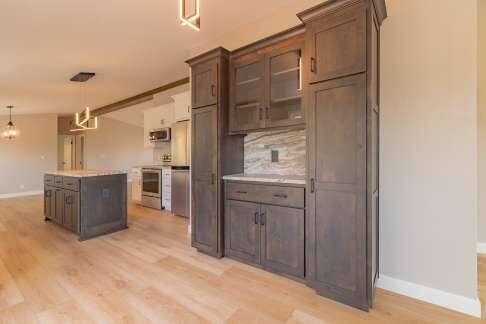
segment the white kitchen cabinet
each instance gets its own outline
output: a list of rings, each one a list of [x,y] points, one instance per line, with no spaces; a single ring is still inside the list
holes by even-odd
[[[162,205],[167,211],[171,211],[171,179],[172,171],[170,167],[166,168],[162,168]]]
[[[191,117],[191,111],[190,92],[188,91],[172,96],[172,98],[174,101],[174,119],[176,122],[179,121],[189,120]]]

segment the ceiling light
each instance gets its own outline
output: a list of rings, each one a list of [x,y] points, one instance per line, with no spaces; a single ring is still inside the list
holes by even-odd
[[[1,138],[10,140],[14,139],[19,136],[20,132],[17,128],[12,121],[12,112],[11,112],[14,107],[12,106],[8,106],[5,108],[9,109],[9,114],[10,116],[9,121],[2,132],[1,134]]]
[[[80,120],[80,113],[75,113],[75,124],[78,128],[71,129],[72,132],[79,131],[93,130],[98,128],[98,117],[91,118],[90,108],[87,105],[84,112],[84,116],[82,120]],[[89,72],[81,72],[76,75],[70,79],[70,81],[79,82],[83,84],[94,76],[95,76],[95,73]],[[82,93],[83,100],[86,104],[86,90],[84,84],[81,89]],[[94,125],[90,127],[90,120],[94,120]]]
[[[200,0],[194,0],[195,12],[193,15],[187,15],[186,10],[186,1],[189,1],[187,0],[180,0],[179,9],[179,17],[181,21],[181,25],[184,26],[188,26],[192,28],[197,31],[200,31]]]

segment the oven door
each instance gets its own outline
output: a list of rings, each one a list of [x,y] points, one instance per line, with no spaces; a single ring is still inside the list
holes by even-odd
[[[142,195],[147,196],[161,198],[161,170],[157,170],[143,169],[142,172]]]

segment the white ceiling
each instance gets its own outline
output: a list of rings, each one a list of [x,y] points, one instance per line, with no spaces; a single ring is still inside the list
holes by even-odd
[[[180,25],[178,19],[178,0],[89,0],[77,1],[55,0],[42,1],[36,0],[0,0],[0,106],[15,105],[14,113],[70,113],[81,110],[84,105],[79,85],[68,81],[76,73],[82,71],[97,73],[96,77],[88,82],[88,103],[93,109],[188,76],[188,69],[184,62],[193,49],[215,40],[219,37],[278,11],[287,4],[295,4],[300,0],[201,0],[202,29],[200,33]]]

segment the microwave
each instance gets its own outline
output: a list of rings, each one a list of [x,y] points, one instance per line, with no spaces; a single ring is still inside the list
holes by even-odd
[[[149,140],[152,142],[169,142],[171,139],[171,129],[167,127],[167,128],[156,129],[149,132]]]

